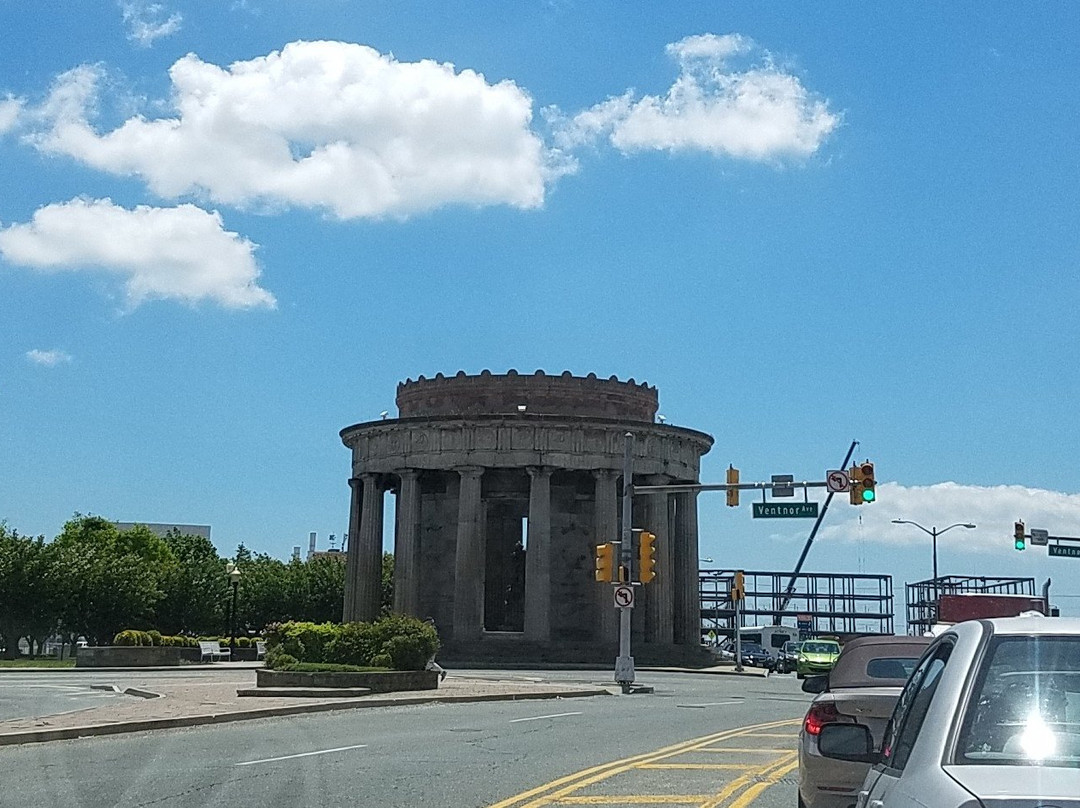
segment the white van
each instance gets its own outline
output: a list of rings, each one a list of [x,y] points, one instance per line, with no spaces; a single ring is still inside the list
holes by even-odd
[[[775,659],[786,642],[800,640],[800,634],[798,629],[790,626],[749,626],[741,628],[740,633],[742,642],[756,643],[760,646]]]

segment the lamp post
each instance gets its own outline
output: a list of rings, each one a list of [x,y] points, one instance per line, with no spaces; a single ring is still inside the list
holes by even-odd
[[[239,567],[234,562],[229,562],[226,567],[226,571],[232,587],[232,595],[230,613],[230,658],[232,658],[235,652],[236,640],[236,617],[238,586],[241,575]]]
[[[898,519],[893,519],[891,523],[898,524],[908,524],[916,527],[932,537],[933,555],[933,578],[936,582],[938,575],[937,546],[937,537],[956,527],[963,527],[967,529],[974,529],[977,525],[970,523],[955,523],[943,529],[939,530],[935,526],[929,529],[913,521]]]

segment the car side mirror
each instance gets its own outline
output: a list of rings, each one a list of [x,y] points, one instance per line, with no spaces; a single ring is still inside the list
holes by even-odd
[[[875,764],[880,761],[882,755],[874,749],[873,739],[869,728],[862,724],[830,723],[823,726],[818,737],[818,750],[823,757],[844,761]]]
[[[801,688],[804,692],[816,694],[824,692],[828,689],[828,675],[815,675],[806,677],[803,681]]]

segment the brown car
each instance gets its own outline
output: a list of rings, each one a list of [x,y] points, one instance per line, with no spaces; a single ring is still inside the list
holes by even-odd
[[[848,808],[852,803],[870,765],[822,757],[818,748],[818,736],[826,723],[859,723],[869,727],[876,743],[880,743],[883,732],[905,682],[933,638],[908,636],[873,636],[854,639],[846,643],[832,670],[828,674],[808,677],[803,684],[804,691],[818,694],[810,706],[800,732],[798,805],[802,808]]]

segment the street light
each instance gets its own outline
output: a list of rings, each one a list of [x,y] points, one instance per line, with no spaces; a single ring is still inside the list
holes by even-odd
[[[232,586],[232,596],[230,612],[230,658],[235,658],[236,636],[236,618],[238,586],[241,575],[238,565],[230,561],[226,567],[226,571]]]
[[[929,529],[913,521],[898,519],[894,519],[891,523],[898,524],[908,524],[916,527],[932,537],[933,541],[933,577],[936,582],[938,575],[937,546],[937,537],[956,527],[963,527],[967,529],[974,529],[977,525],[970,523],[955,523],[943,529],[939,530],[935,526]]]

